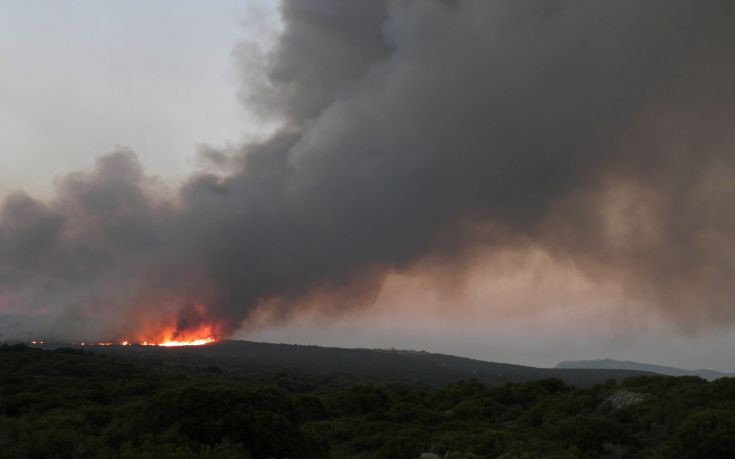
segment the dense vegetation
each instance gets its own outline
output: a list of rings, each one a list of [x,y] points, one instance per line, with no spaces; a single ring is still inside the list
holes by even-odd
[[[70,349],[47,351],[19,346],[0,346],[0,458],[88,458],[93,457],[204,458],[316,458],[320,457],[411,458],[428,451],[454,458],[501,457],[565,457],[645,457],[706,458],[735,457],[735,379],[724,378],[710,383],[695,377],[642,376],[580,390],[553,379],[490,388],[472,379],[434,390],[395,384],[355,384],[348,379],[294,373],[266,374],[211,366],[171,365],[166,362],[87,353]]]

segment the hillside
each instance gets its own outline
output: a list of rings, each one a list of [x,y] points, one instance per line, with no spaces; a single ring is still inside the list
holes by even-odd
[[[719,378],[735,376],[735,373],[726,373],[705,369],[690,370],[673,367],[629,361],[625,361],[610,359],[600,359],[596,360],[578,360],[562,361],[555,368],[562,369],[582,369],[633,370],[672,376],[697,376],[711,381]]]
[[[568,384],[583,388],[615,379],[619,381],[628,377],[645,374],[641,371],[610,369],[574,369],[540,368],[502,363],[489,362],[447,355],[424,352],[388,350],[352,349],[286,344],[263,343],[244,341],[224,341],[211,345],[198,347],[170,348],[135,346],[121,346],[95,347],[97,351],[123,354],[197,364],[274,371],[290,370],[318,374],[345,374],[364,381],[376,380],[415,384],[427,387],[438,387],[462,379],[475,378],[487,385],[492,386],[550,378],[557,378]]]

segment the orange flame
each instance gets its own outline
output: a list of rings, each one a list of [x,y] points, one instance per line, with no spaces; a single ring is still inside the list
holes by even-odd
[[[127,339],[120,342],[123,345],[129,345],[135,343],[146,346],[161,346],[166,347],[189,346],[197,346],[209,344],[218,341],[217,334],[213,325],[202,325],[194,329],[178,330],[174,326],[166,327],[154,333],[149,333],[141,337],[137,340]]]
[[[182,341],[178,340],[173,340],[156,343],[143,342],[142,345],[149,345],[169,347],[184,346],[196,346],[203,345],[215,342],[217,340],[208,336],[207,338],[203,338],[191,340],[186,340]]]

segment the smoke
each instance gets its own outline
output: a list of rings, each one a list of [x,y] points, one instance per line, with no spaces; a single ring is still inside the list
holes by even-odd
[[[730,206],[735,198],[735,124],[734,3],[727,1],[513,1],[369,1],[315,0],[282,3],[284,30],[273,52],[254,60],[253,48],[243,43],[234,52],[246,75],[241,100],[263,116],[281,119],[282,128],[265,141],[244,146],[236,153],[212,151],[205,154],[214,166],[192,176],[181,189],[171,189],[145,174],[133,153],[123,150],[101,157],[93,172],[71,174],[59,182],[57,197],[47,203],[19,192],[5,200],[0,217],[0,307],[9,313],[54,318],[54,328],[69,333],[123,335],[174,316],[179,330],[213,323],[222,336],[237,330],[262,307],[277,317],[286,314],[306,297],[329,297],[332,310],[370,303],[387,275],[432,266],[465,267],[477,256],[510,251],[539,251],[596,282],[617,283],[631,298],[682,326],[729,326],[735,318],[735,218]]]

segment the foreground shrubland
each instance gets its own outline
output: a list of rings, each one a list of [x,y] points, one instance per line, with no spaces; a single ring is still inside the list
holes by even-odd
[[[356,384],[354,380],[297,373],[266,373],[253,369],[171,365],[166,362],[87,353],[70,349],[50,351],[7,345],[0,347],[0,457],[5,458],[270,458],[413,458],[426,451],[453,458],[581,458],[666,457],[677,458],[735,458],[735,379],[726,378],[711,382],[692,377],[638,377],[581,391],[554,379],[491,388],[473,380],[461,381],[438,390],[386,383]]]

